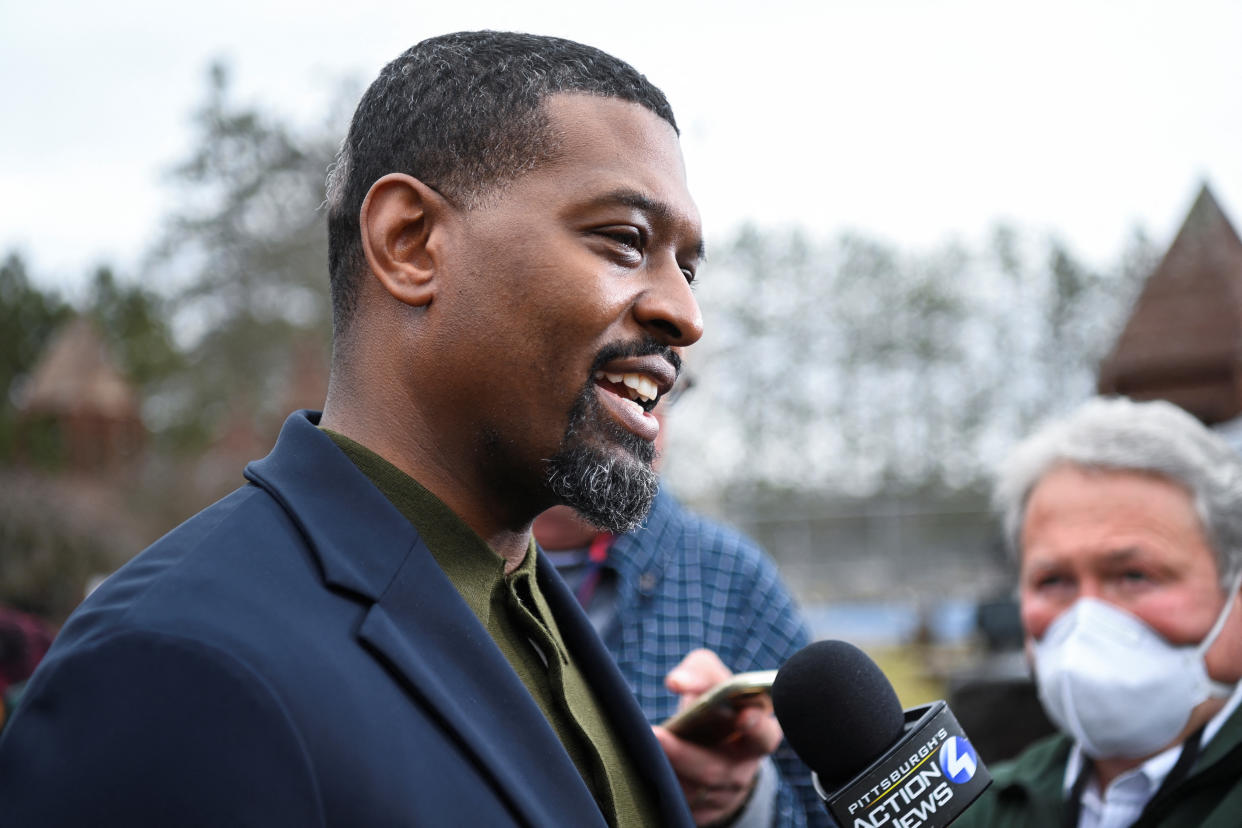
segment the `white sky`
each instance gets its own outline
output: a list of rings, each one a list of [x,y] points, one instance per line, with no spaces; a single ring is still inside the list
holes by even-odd
[[[510,28],[572,37],[626,58],[666,91],[681,122],[691,183],[711,240],[749,218],[763,225],[801,224],[820,234],[852,228],[921,248],[955,235],[974,241],[999,217],[1033,230],[1058,232],[1087,260],[1105,264],[1117,254],[1130,227],[1141,221],[1161,246],[1172,238],[1202,180],[1208,179],[1237,226],[1242,220],[1242,3],[1238,0],[1047,0],[1020,4],[993,0],[846,0],[688,3],[671,0],[598,4],[536,0],[461,0],[444,8],[419,2],[227,0],[190,4],[136,0],[0,0],[0,251],[21,248],[35,273],[73,293],[92,264],[105,259],[126,270],[136,266],[172,196],[160,177],[190,147],[189,114],[204,95],[206,66],[215,56],[231,59],[238,95],[306,123],[321,117],[341,77],[368,82],[385,62],[425,36],[464,28]]]

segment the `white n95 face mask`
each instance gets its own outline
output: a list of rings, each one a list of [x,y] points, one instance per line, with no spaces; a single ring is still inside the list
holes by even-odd
[[[1234,688],[1209,679],[1203,656],[1215,640],[1228,617],[1239,587],[1235,583],[1215,624],[1199,645],[1174,646],[1136,616],[1105,602],[1089,597],[1081,598],[1049,626],[1043,639],[1034,645],[1036,679],[1041,702],[1054,723],[1077,740],[1086,754],[1093,758],[1141,758],[1168,746],[1186,725],[1195,706],[1213,696],[1228,696]]]

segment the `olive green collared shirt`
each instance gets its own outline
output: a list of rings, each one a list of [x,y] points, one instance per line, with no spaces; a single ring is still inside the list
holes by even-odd
[[[658,815],[653,798],[565,646],[553,616],[536,582],[536,546],[533,540],[521,565],[507,577],[504,573],[505,561],[431,491],[366,447],[338,433],[322,429],[415,527],[436,561],[500,649],[550,723],[611,826],[639,826],[657,824]]]

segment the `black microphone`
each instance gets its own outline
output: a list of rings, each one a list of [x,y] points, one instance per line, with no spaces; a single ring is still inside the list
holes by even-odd
[[[829,814],[844,828],[941,828],[950,824],[991,784],[991,778],[944,700],[903,711],[896,693],[875,662],[854,645],[829,639],[811,644],[794,654],[779,670],[771,690],[774,711],[789,743],[812,771],[814,784]]]

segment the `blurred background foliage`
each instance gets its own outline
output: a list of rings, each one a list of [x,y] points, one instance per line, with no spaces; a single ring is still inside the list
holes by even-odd
[[[890,243],[853,234],[815,241],[803,230],[777,231],[744,228],[714,254],[698,290],[709,332],[689,355],[701,383],[676,415],[669,473],[692,492],[724,495],[740,504],[769,492],[841,496],[982,490],[1000,453],[1037,421],[1072,405],[1093,391],[1097,363],[1113,341],[1143,281],[1159,258],[1147,236],[1137,229],[1120,261],[1105,270],[1088,267],[1057,238],[1032,237],[1009,225],[997,225],[986,244],[973,248],[957,240],[928,251],[906,251]]]
[[[50,334],[72,314],[72,310],[55,291],[43,291],[32,283],[23,259],[17,252],[10,252],[0,263],[0,389],[3,393],[0,408],[0,460],[11,464],[15,450],[15,413],[12,403],[19,385],[42,352]]]
[[[244,460],[263,454],[291,404],[306,404],[326,377],[330,330],[323,184],[357,89],[344,89],[319,126],[295,126],[232,96],[227,65],[210,68],[202,101],[193,115],[194,146],[168,174],[171,211],[154,234],[146,264],[136,273],[118,273],[101,263],[86,295],[72,305],[29,273],[19,250],[0,255],[0,485],[10,492],[38,492],[38,506],[28,498],[0,497],[0,599],[64,617],[91,573],[104,572],[238,482]],[[909,250],[889,241],[848,232],[828,239],[807,228],[746,227],[714,239],[698,290],[709,332],[687,359],[698,383],[676,412],[667,475],[694,502],[762,507],[772,501],[868,497],[879,493],[980,492],[999,453],[1036,420],[1071,405],[1091,391],[1097,361],[1108,347],[1158,253],[1139,229],[1119,261],[1101,269],[1081,262],[1063,242],[1001,223],[982,244],[953,239],[932,250]],[[148,440],[109,472],[50,474],[38,455],[52,452],[29,431],[19,451],[17,427],[25,388],[51,338],[75,314],[93,319],[120,371],[135,390]]]
[[[299,130],[266,113],[237,103],[231,98],[228,67],[220,62],[209,69],[205,99],[192,117],[195,143],[188,156],[170,171],[169,184],[175,208],[166,218],[151,251],[142,281],[159,285],[170,301],[169,316],[186,363],[152,403],[147,419],[157,431],[168,430],[182,446],[201,448],[223,417],[243,406],[260,421],[276,414],[291,348],[298,342],[314,341],[326,357],[330,339],[330,306],[326,269],[327,249],[325,217],[321,210],[326,170],[337,149],[341,119],[328,112],[323,128]]]

